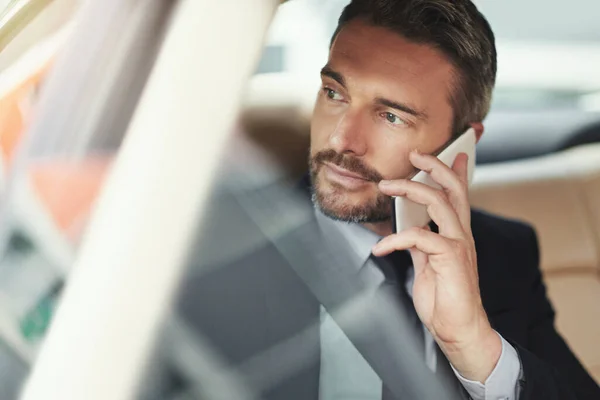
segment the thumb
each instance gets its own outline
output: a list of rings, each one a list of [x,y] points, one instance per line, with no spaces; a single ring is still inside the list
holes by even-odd
[[[410,254],[413,262],[413,266],[415,271],[415,276],[421,273],[425,268],[427,264],[428,260],[428,255],[415,247],[409,249]],[[429,225],[425,225],[424,229],[431,231]]]
[[[413,262],[414,272],[415,270],[415,275],[419,275],[425,268],[427,264],[427,254],[421,251],[416,248],[409,249],[409,251]]]

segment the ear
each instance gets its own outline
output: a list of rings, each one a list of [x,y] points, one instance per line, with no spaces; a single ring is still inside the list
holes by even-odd
[[[471,123],[470,125],[475,131],[477,143],[479,142],[484,132],[484,127],[482,123],[480,122],[473,122],[475,123]]]

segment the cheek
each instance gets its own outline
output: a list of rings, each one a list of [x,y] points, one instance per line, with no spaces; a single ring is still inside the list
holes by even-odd
[[[325,138],[324,137],[324,128],[319,122],[317,118],[313,117],[311,124],[310,133],[310,150],[311,156],[313,156],[320,151],[324,149]]]
[[[400,134],[398,138],[388,135],[381,136],[381,139],[371,145],[372,153],[372,164],[385,179],[397,179],[404,178],[413,172],[414,169],[409,160],[409,153],[418,146],[416,142],[416,136],[409,134]]]
[[[311,138],[311,153],[313,154],[327,147],[327,144],[330,136],[335,130],[340,117],[338,118],[331,114],[326,112],[325,108],[320,104],[321,100],[318,100],[315,106],[313,113],[310,132]]]
[[[410,162],[408,157],[410,150],[403,149],[385,157],[385,161],[379,171],[385,179],[398,179],[405,178],[411,174],[414,170],[414,168]]]

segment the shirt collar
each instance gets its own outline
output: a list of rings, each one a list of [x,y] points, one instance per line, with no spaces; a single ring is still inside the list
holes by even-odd
[[[341,236],[348,244],[354,253],[358,261],[357,266],[360,269],[364,265],[371,255],[372,248],[377,242],[381,240],[380,236],[369,230],[357,223],[352,223],[337,221],[326,216],[317,208],[315,208],[316,219],[319,226],[323,233],[325,238],[330,241]]]

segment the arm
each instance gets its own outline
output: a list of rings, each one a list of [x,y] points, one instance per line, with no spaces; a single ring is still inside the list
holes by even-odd
[[[527,349],[513,343],[519,355],[523,369],[521,400],[546,399],[577,399],[582,400],[600,399],[600,388],[585,370],[556,330],[554,326],[554,311],[546,295],[546,290],[542,280],[539,264],[539,255],[537,239],[534,231],[530,229],[529,238],[531,259],[527,264],[530,268],[527,275],[530,288],[530,297],[527,301],[530,322]]]
[[[502,352],[499,360],[491,374],[484,383],[466,379],[457,371],[452,367],[455,374],[461,383],[473,400],[494,400],[498,399],[509,400],[519,400],[520,387],[519,382],[522,378],[523,373],[519,357],[514,347],[502,337]]]
[[[536,233],[527,226],[519,236],[525,245],[522,254],[526,256],[524,276],[527,282],[527,293],[529,297],[522,302],[526,306],[529,324],[527,341],[525,347],[511,341],[511,356],[509,360],[510,367],[504,366],[502,357],[495,369],[484,385],[478,382],[464,380],[457,372],[458,377],[473,399],[501,398],[525,400],[544,399],[577,399],[582,400],[600,399],[600,388],[585,370],[554,327],[554,311],[547,297],[539,266],[539,253]],[[516,379],[514,356],[521,369]],[[508,343],[504,343],[503,357]],[[504,382],[499,386],[498,381]]]
[[[373,255],[382,256],[400,250],[410,250],[415,270],[415,280],[413,288],[413,300],[417,313],[456,371],[467,380],[483,383],[492,375],[502,352],[502,341],[492,328],[481,301],[476,253],[470,220],[471,212],[468,200],[467,157],[458,155],[451,170],[435,157],[412,152],[409,158],[415,167],[430,174],[431,178],[441,186],[440,190],[410,180],[381,181],[378,188],[388,196],[403,196],[419,204],[425,205],[432,220],[440,230],[436,233],[426,228],[409,229],[386,237],[373,248]],[[517,350],[523,370],[520,400],[555,399],[600,399],[600,390],[587,374],[554,329],[554,315],[546,296],[539,269],[537,242],[530,228],[523,237],[525,266],[519,279],[528,282],[526,293],[522,299],[528,312],[528,350],[513,344]]]

